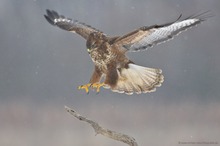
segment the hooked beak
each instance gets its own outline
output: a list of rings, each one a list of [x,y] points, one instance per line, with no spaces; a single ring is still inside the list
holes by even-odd
[[[87,48],[87,51],[90,55],[91,49],[90,48]]]

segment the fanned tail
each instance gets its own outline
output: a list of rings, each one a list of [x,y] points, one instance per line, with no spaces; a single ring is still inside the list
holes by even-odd
[[[142,93],[153,92],[157,89],[155,88],[161,86],[162,82],[163,82],[164,78],[160,69],[149,68],[140,66],[130,63],[129,65],[128,63],[128,68],[124,68],[119,71],[118,72],[118,80],[116,86],[112,87],[112,91],[121,93],[125,93],[130,95],[134,93],[140,94]]]

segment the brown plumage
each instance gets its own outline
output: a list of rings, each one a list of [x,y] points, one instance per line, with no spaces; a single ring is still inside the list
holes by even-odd
[[[47,15],[44,15],[47,21],[51,24],[57,26],[62,29],[79,34],[85,39],[87,40],[86,44],[88,52],[91,58],[95,65],[95,68],[89,84],[79,86],[79,89],[84,89],[88,92],[90,86],[97,88],[97,92],[99,92],[101,86],[108,88],[115,92],[130,94],[135,93],[139,94],[144,93],[155,91],[157,87],[161,86],[164,78],[160,69],[149,68],[136,65],[130,60],[129,60],[125,54],[128,51],[134,51],[145,50],[150,47],[156,44],[164,42],[171,39],[175,35],[186,29],[196,25],[202,22],[208,17],[207,13],[203,13],[199,15],[189,17],[180,21],[181,15],[176,21],[162,25],[155,25],[148,27],[144,26],[126,35],[119,37],[110,37],[98,30],[90,26],[75,20],[70,19],[63,16],[54,11],[47,10]],[[100,79],[104,78],[104,83],[100,83]]]

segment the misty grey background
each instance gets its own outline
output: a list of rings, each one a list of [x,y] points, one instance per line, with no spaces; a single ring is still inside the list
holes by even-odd
[[[78,145],[82,146],[91,145],[125,145],[99,135],[94,137],[93,129],[87,125],[73,118],[64,111],[64,104],[74,108],[82,114],[95,120],[105,127],[131,135],[138,141],[139,145],[167,145],[171,146],[182,145],[178,142],[215,142],[220,143],[220,101],[219,97],[220,73],[220,50],[219,46],[220,30],[220,0],[114,0],[31,0],[0,0],[0,108],[0,146],[26,146],[45,145],[62,146]],[[209,19],[199,26],[181,34],[171,41],[154,47],[147,51],[136,53],[128,53],[129,58],[139,65],[162,69],[165,77],[164,84],[153,93],[129,96],[112,92],[103,88],[97,96],[92,90],[88,96],[81,90],[77,90],[77,86],[87,83],[93,71],[93,65],[86,50],[85,41],[77,35],[59,29],[52,26],[44,19],[45,9],[53,9],[66,16],[91,25],[110,35],[122,35],[142,26],[165,23],[176,19],[181,13],[186,17],[195,13],[211,10],[215,17]]]

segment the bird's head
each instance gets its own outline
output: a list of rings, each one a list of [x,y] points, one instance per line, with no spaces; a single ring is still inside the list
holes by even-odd
[[[86,44],[87,48],[87,51],[90,53],[92,49],[95,49],[101,46],[102,43],[106,41],[106,37],[103,33],[99,32],[94,32],[90,34]]]

